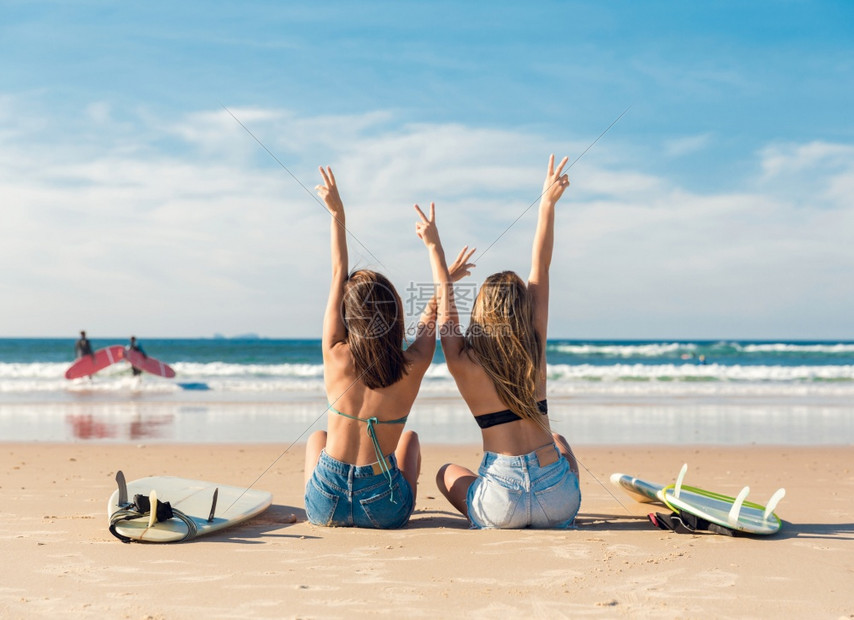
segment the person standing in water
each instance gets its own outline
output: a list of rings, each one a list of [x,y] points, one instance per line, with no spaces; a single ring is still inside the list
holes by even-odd
[[[423,240],[428,252],[439,299],[438,318],[442,346],[447,366],[482,432],[484,454],[478,473],[456,464],[445,464],[437,474],[437,486],[453,506],[468,518],[473,528],[566,528],[572,526],[581,502],[577,462],[565,438],[551,431],[546,398],[546,350],[549,296],[549,270],[553,252],[555,206],[569,184],[568,176],[562,173],[567,157],[556,166],[551,155],[540,201],[538,221],[533,243],[531,269],[527,283],[511,270],[489,275],[477,295],[466,334],[461,333],[453,292],[435,219],[435,206],[431,203],[429,217],[417,206],[416,234]]]
[[[81,330],[80,337],[75,344],[75,357],[79,359],[87,355],[94,356],[91,344],[86,335],[85,330]]]
[[[141,345],[136,340],[135,336],[131,336],[129,346],[128,344],[127,350],[137,351],[146,358],[147,356]],[[134,376],[139,376],[143,371],[132,365],[132,372]]]

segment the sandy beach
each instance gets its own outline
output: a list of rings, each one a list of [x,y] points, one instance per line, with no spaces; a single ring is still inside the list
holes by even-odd
[[[435,470],[448,460],[476,466],[481,450],[475,445],[425,445],[416,511],[408,526],[398,531],[327,529],[307,524],[302,507],[303,447],[268,444],[222,445],[35,443],[0,443],[0,537],[5,560],[0,567],[0,615],[9,618],[345,618],[375,616],[505,618],[639,617],[672,618],[849,618],[854,617],[854,472],[854,447],[756,446],[578,446],[575,452],[587,470],[582,477],[583,501],[577,529],[569,531],[471,531],[438,493],[433,479]],[[166,474],[246,486],[271,467],[254,486],[274,493],[273,507],[246,524],[181,545],[122,544],[108,533],[106,507],[118,468],[130,479]],[[653,507],[637,503],[608,483],[615,470],[662,483],[671,481],[684,461],[690,464],[689,479],[694,485],[732,495],[749,483],[753,500],[763,503],[781,485],[788,493],[776,511],[785,522],[779,534],[765,538],[673,534],[652,528],[645,516]]]

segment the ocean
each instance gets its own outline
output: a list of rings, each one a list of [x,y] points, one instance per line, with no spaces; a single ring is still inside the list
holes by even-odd
[[[762,341],[661,341],[550,340],[547,345],[549,396],[554,427],[584,443],[854,443],[854,342]],[[174,367],[177,377],[169,380],[149,375],[134,379],[125,361],[110,367],[89,379],[66,381],[64,372],[73,361],[74,339],[0,339],[0,440],[9,441],[298,441],[309,428],[323,428],[325,405],[320,340],[220,339],[153,339],[140,341],[148,354]],[[478,443],[479,436],[446,368],[439,346],[424,383],[411,420],[427,441]],[[124,339],[92,339],[94,348],[127,343]]]

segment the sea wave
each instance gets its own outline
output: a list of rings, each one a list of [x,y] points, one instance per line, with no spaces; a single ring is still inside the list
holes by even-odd
[[[605,366],[588,364],[559,364],[548,366],[548,377],[551,382],[572,381],[668,381],[691,382],[696,381],[719,382],[798,382],[835,381],[854,382],[854,365],[820,366],[731,365],[710,364],[706,365],[692,364],[617,364]]]
[[[746,353],[811,353],[835,355],[842,355],[854,353],[854,343],[828,343],[824,344],[820,343],[810,344],[774,343],[768,343],[766,344],[754,344],[738,345],[738,348]]]
[[[685,353],[691,354],[697,351],[698,347],[695,343],[664,342],[660,343],[614,343],[610,344],[578,343],[563,343],[559,342],[547,344],[547,351],[580,356],[629,357],[655,357]]]
[[[321,364],[297,364],[293,363],[273,364],[238,364],[221,362],[203,363],[180,362],[172,365],[178,376],[206,377],[225,377],[244,378],[253,377],[260,378],[267,377],[272,378],[276,377],[283,378],[323,378],[323,368]]]
[[[177,375],[173,380],[147,375],[132,377],[127,364],[118,364],[100,372],[91,379],[66,380],[63,375],[68,365],[55,363],[0,363],[0,394],[67,393],[103,393],[118,392],[167,393],[191,390],[227,393],[255,393],[322,394],[324,389],[322,364],[255,364],[247,365],[213,362],[209,363],[178,363],[174,365]],[[647,385],[676,384],[683,391],[697,391],[694,386],[702,384],[750,384],[854,386],[854,365],[735,365],[683,363],[617,363],[608,365],[592,364],[548,364],[549,389],[567,392],[589,389],[597,385],[623,386],[633,384]],[[454,381],[445,363],[433,363],[426,374],[422,389],[434,393],[455,391]],[[623,388],[607,388],[617,392]]]
[[[612,342],[548,342],[547,352],[583,357],[626,358],[636,357],[643,358],[671,358],[675,356],[688,356],[700,354],[713,355],[798,355],[802,354],[838,356],[854,354],[854,343],[808,343],[769,342],[765,343],[742,343],[735,341],[722,340],[711,342]]]

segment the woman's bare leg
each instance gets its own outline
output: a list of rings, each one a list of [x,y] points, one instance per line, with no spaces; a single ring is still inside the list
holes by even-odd
[[[440,491],[457,510],[468,518],[466,500],[469,488],[478,477],[472,471],[464,467],[454,464],[449,463],[442,466],[437,473],[436,482]]]
[[[397,460],[399,469],[411,487],[414,503],[417,493],[417,483],[421,468],[421,460],[420,441],[417,434],[413,431],[404,431],[399,440],[397,449],[395,451],[395,456]]]
[[[327,431],[315,431],[309,438],[306,445],[306,449],[304,475],[305,485],[307,485],[317,465],[321,451],[325,448],[327,441]]]

